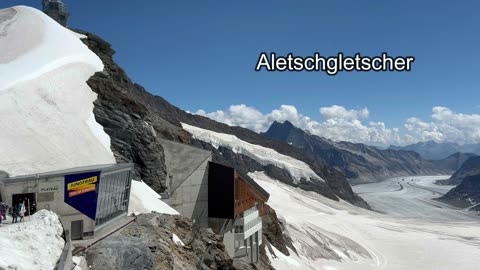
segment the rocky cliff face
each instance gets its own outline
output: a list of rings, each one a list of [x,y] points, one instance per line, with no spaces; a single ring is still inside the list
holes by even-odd
[[[480,211],[480,173],[475,175],[470,175],[465,177],[460,184],[451,190],[446,194],[440,198],[440,200],[461,208],[466,208],[469,210]]]
[[[459,207],[466,208],[472,208],[469,210],[473,210],[480,211],[480,156],[475,156],[469,158],[462,166],[445,184],[457,185],[457,186],[444,195],[440,200]]]
[[[461,183],[466,177],[480,174],[480,156],[470,156],[462,165],[444,184],[453,185],[457,185]]]
[[[266,214],[262,218],[262,225],[263,233],[265,238],[264,244],[267,249],[271,245],[281,252],[289,257],[290,253],[289,249],[296,253],[296,249],[293,244],[293,242],[287,231],[286,226],[286,220],[279,220],[274,209],[265,204]],[[271,253],[274,254],[273,249],[270,248]]]
[[[371,182],[394,176],[450,173],[450,168],[440,166],[433,162],[422,159],[417,153],[410,151],[382,150],[362,144],[357,144],[346,142],[341,142],[337,143],[308,133],[298,128],[294,127],[289,121],[282,123],[274,122],[267,132],[264,135],[273,139],[284,141],[291,145],[303,150],[310,158],[317,160],[321,160],[342,171],[352,183]]]
[[[84,43],[101,58],[105,67],[103,72],[97,73],[87,82],[91,89],[99,95],[95,103],[94,112],[97,122],[102,125],[111,139],[111,147],[118,162],[131,162],[135,164],[136,175],[160,193],[165,189],[165,182],[166,172],[164,152],[158,137],[166,138],[187,143],[191,141],[190,135],[184,130],[165,121],[155,110],[151,103],[152,96],[139,86],[133,83],[119,66],[112,59],[114,51],[109,44],[97,36],[92,34],[77,30],[89,38],[83,39]]]

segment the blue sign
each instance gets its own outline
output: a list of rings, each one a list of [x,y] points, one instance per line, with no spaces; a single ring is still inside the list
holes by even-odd
[[[90,173],[74,174],[65,176],[65,185],[64,189],[65,195],[64,199],[65,203],[66,203],[90,218],[95,220],[96,216],[97,200],[98,197],[100,176],[101,172],[88,172]]]

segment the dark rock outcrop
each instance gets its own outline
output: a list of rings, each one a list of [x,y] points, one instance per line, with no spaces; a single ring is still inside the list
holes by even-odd
[[[293,242],[286,229],[285,221],[279,220],[274,209],[267,205],[265,205],[265,214],[262,218],[262,227],[263,233],[267,242],[266,244],[270,244],[285,255],[289,256],[290,254],[289,249],[295,252],[297,252],[295,247],[293,246]]]
[[[151,102],[152,96],[139,86],[133,83],[126,74],[113,60],[114,51],[109,44],[97,36],[83,31],[75,30],[89,37],[84,42],[90,49],[100,57],[104,64],[104,71],[96,73],[87,83],[93,91],[97,93],[98,97],[95,103],[94,112],[97,122],[103,126],[105,131],[111,137],[111,147],[117,162],[130,162],[135,163],[135,170],[137,175],[159,193],[165,189],[165,182],[166,172],[164,152],[158,137],[185,142],[189,142],[191,138],[186,131],[167,122],[157,113]]]
[[[424,160],[416,153],[412,151],[380,150],[378,148],[358,143],[340,142],[336,142],[310,134],[296,127],[288,121],[282,123],[274,122],[269,129],[264,135],[270,138],[282,141],[303,150],[310,158],[317,160],[321,160],[343,172],[352,183],[371,182],[381,180],[387,177],[409,175],[433,174],[448,173],[452,171],[447,168],[444,168],[430,161]]]
[[[461,208],[466,208],[475,206],[469,210],[480,210],[480,174],[475,175],[470,175],[465,177],[460,184],[451,190],[446,194],[440,198],[440,200]]]
[[[475,156],[469,158],[455,174],[453,174],[451,178],[444,183],[452,185],[459,184],[439,199],[442,201],[461,208],[472,208],[469,210],[480,211],[480,156]]]
[[[136,238],[124,236],[115,236],[106,239],[91,248],[87,252],[87,258],[88,264],[92,270],[101,269],[119,269],[142,270],[148,270],[159,269],[154,267],[152,259],[152,254],[145,243],[137,241]]]
[[[244,269],[242,268],[234,268],[233,261],[226,252],[222,236],[214,234],[210,229],[201,229],[193,228],[192,223],[188,218],[181,216],[174,216],[156,213],[139,215],[136,222],[122,230],[120,234],[124,237],[132,238],[146,247],[153,263],[153,269],[221,269]],[[173,237],[173,233],[182,241],[184,245],[174,242]],[[107,268],[110,269],[130,269],[128,268]],[[119,249],[128,249],[127,245]]]
[[[469,158],[468,158],[463,164],[451,177],[451,178],[445,181],[438,181],[438,182],[449,185],[457,185],[461,183],[466,177],[480,174],[480,156],[473,156]]]

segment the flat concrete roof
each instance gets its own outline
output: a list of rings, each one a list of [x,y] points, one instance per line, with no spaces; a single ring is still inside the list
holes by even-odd
[[[123,163],[121,164],[107,164],[87,166],[71,168],[68,169],[41,173],[32,175],[18,176],[0,179],[0,181],[6,184],[10,183],[25,182],[42,178],[48,178],[67,175],[72,174],[85,173],[95,171],[100,171],[103,173],[125,169],[133,169],[134,165],[133,163]]]

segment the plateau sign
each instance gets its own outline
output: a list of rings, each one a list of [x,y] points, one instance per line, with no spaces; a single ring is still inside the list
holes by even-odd
[[[66,203],[90,218],[95,220],[96,214],[96,210],[98,194],[98,186],[101,178],[100,176],[101,172],[87,172],[89,173],[84,173],[68,175],[65,176],[65,203]]]

